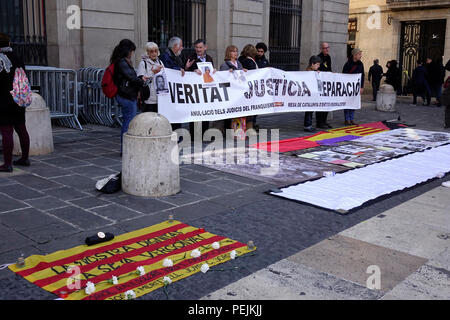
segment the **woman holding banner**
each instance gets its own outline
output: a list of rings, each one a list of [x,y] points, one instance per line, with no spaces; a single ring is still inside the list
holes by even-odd
[[[364,89],[364,82],[365,78],[364,67],[363,63],[361,61],[362,55],[362,51],[358,48],[352,49],[352,54],[348,61],[344,66],[342,73],[347,74],[361,74],[361,86],[360,93],[362,96]],[[345,119],[345,125],[349,126],[352,125],[358,125],[354,121],[355,110],[349,109],[344,109]]]

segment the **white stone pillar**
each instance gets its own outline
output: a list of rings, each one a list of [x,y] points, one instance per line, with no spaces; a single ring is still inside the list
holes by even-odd
[[[37,156],[51,154],[54,150],[53,136],[51,123],[50,110],[48,109],[44,100],[40,95],[33,93],[33,100],[31,105],[26,110],[26,125],[30,138],[30,156]],[[19,139],[16,133],[14,133],[14,146],[13,155],[22,155]]]
[[[173,195],[180,192],[180,183],[179,162],[178,141],[177,134],[171,130],[171,126],[168,120],[160,114],[152,113],[143,113],[134,118],[130,124],[128,132],[124,135],[122,179],[122,188],[125,193],[142,197],[161,197]]]

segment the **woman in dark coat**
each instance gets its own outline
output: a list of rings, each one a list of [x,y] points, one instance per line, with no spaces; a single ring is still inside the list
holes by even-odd
[[[360,94],[362,95],[364,90],[365,76],[364,66],[361,60],[362,56],[362,52],[358,47],[352,50],[352,55],[344,66],[342,73],[347,74],[361,74],[361,85]],[[349,126],[352,125],[358,125],[354,121],[355,110],[351,109],[345,109],[344,111],[345,121],[345,125]]]
[[[396,60],[393,60],[389,62],[389,66],[386,75],[385,73],[386,78],[385,83],[391,85],[397,93],[401,88],[402,74],[400,69],[398,68],[398,64]]]
[[[17,105],[14,101],[10,92],[13,90],[13,82],[16,69],[21,68],[26,69],[21,59],[15,53],[10,46],[10,39],[8,35],[0,33],[0,130],[2,135],[4,163],[0,168],[0,172],[13,172],[13,164],[16,166],[30,166],[29,156],[30,140],[25,123],[25,109]],[[22,151],[22,158],[16,161],[12,162],[14,143],[13,136],[14,130],[18,133]]]
[[[149,77],[143,76],[138,77],[131,61],[131,58],[136,49],[136,45],[130,40],[124,39],[116,47],[113,52],[110,62],[115,65],[113,78],[118,90],[118,92],[115,98],[122,110],[122,114],[123,118],[121,134],[121,147],[123,144],[123,136],[128,130],[130,123],[137,114],[137,98],[140,90],[145,84]],[[121,148],[121,154],[122,152],[122,147]]]
[[[256,54],[257,56],[257,51],[256,47],[250,44],[249,44],[244,47],[244,48],[241,53],[241,55],[238,60],[242,65],[243,69],[250,70],[260,69],[259,68],[255,60]],[[247,129],[254,129],[258,130],[258,127],[256,125],[256,120],[257,116],[250,116],[252,117],[247,117]]]

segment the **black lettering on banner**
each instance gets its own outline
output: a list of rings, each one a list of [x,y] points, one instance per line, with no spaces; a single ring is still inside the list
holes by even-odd
[[[336,87],[336,91],[337,95],[341,97],[342,95],[341,88],[342,90],[342,84],[341,82],[337,82]]]
[[[254,85],[255,95],[258,97],[264,97],[265,93],[265,89],[264,80],[260,80],[260,88],[258,85],[258,81],[256,80],[254,81]]]
[[[352,83],[347,83],[347,90],[348,94],[350,97],[354,95],[354,92],[351,92],[352,87]]]
[[[217,87],[212,87],[211,90],[211,103],[213,103],[217,100],[219,101],[217,102],[222,102],[222,99],[220,95],[219,91]]]
[[[244,93],[245,98],[247,99],[251,99],[253,96],[253,85],[251,81],[248,82],[249,90],[249,91]]]
[[[223,89],[224,97],[225,97],[225,101],[229,101],[228,88],[232,87],[230,83],[221,83],[220,82],[219,87]]]
[[[295,86],[295,82],[294,81],[290,81],[289,83],[288,90],[288,95],[291,96],[295,96],[297,93],[297,91],[294,91],[293,93],[292,88],[294,84]]]
[[[179,83],[176,84],[176,88],[178,103],[184,104],[185,102],[186,101],[182,98],[183,94],[183,85]]]
[[[274,95],[273,90],[273,79],[269,78],[266,82],[266,86],[268,87],[267,92],[269,96],[273,96]]]
[[[187,103],[189,104],[190,103],[194,104],[195,102],[193,95],[193,89],[191,85],[187,84],[185,84],[184,87],[184,91],[186,102]]]

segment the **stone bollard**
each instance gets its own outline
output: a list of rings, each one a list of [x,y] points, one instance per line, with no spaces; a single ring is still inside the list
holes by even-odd
[[[30,156],[37,156],[51,154],[54,150],[53,136],[52,129],[50,111],[47,107],[45,100],[39,95],[33,92],[32,103],[26,110],[26,125],[30,138]],[[14,135],[14,146],[13,155],[21,155],[21,149],[19,139],[16,132]]]
[[[134,118],[131,122],[128,131],[124,136],[123,145],[122,188],[125,193],[136,196],[145,197],[161,197],[173,195],[180,192],[180,181],[179,158],[177,133],[173,132],[170,124],[168,120],[160,114],[152,113],[143,113]]]
[[[380,85],[380,89],[377,95],[376,109],[379,111],[388,112],[396,112],[396,102],[397,98],[396,93],[394,89],[391,85],[387,84]]]

